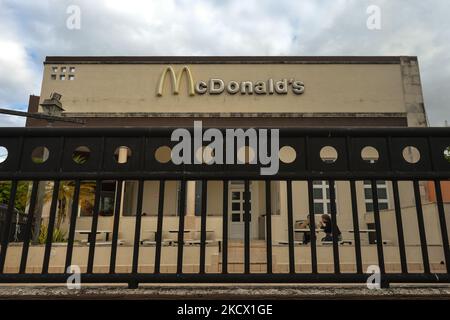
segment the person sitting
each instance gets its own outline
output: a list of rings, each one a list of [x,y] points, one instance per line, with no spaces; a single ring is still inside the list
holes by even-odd
[[[327,241],[333,241],[333,234],[331,217],[327,214],[322,214],[320,224],[319,222],[320,229],[324,230],[325,236],[325,237],[321,239],[322,242]],[[336,232],[338,236],[338,241],[342,240],[342,236],[338,226],[337,227],[337,223],[335,226],[336,228]]]

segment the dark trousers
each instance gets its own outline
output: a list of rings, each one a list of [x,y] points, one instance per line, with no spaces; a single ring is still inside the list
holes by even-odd
[[[326,234],[326,236],[325,237],[320,240],[322,241],[333,241],[333,237],[332,234]],[[342,236],[340,233],[338,236],[338,241],[341,241],[342,240]]]

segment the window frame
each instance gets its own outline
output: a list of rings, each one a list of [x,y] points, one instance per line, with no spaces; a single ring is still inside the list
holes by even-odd
[[[329,196],[330,195],[330,191],[329,184],[328,180],[314,180],[313,183],[313,187],[311,191],[313,194],[313,205],[317,204],[321,204],[323,208],[323,212],[321,213],[316,213],[314,207],[313,210],[315,215],[326,214],[331,215],[331,200]],[[335,192],[336,216],[339,212],[338,207],[338,200],[336,182],[334,183],[335,187],[335,189],[334,187]],[[314,189],[318,189],[322,191],[322,197],[320,198],[315,198],[314,193]],[[320,182],[320,185],[315,183]],[[330,210],[328,210],[328,207],[330,207]]]
[[[380,211],[383,210],[387,210],[391,209],[389,193],[389,190],[387,180],[377,180],[376,183],[377,192],[378,194],[378,189],[380,189],[384,188],[386,192],[386,197],[380,198],[379,193],[378,196],[378,205],[382,204],[386,204],[388,208],[384,209],[380,209]],[[373,199],[371,198],[366,197],[366,192],[365,194],[366,189],[370,190],[370,192],[372,192],[371,188],[372,189],[370,180],[363,180],[364,202],[365,208],[365,212],[367,213],[371,213],[374,211],[368,211],[367,208],[367,204],[371,204],[373,209]],[[378,183],[382,181],[383,183],[381,184]]]

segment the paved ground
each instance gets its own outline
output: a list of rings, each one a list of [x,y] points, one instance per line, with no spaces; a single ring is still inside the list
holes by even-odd
[[[370,290],[361,286],[344,285],[346,286],[326,285],[317,286],[313,285],[212,285],[208,286],[202,285],[144,285],[134,290],[121,286],[104,285],[100,286],[85,286],[79,290],[70,290],[62,286],[21,286],[1,285],[0,290],[0,299],[133,299],[264,299],[445,299],[450,300],[450,286],[408,286],[404,285],[398,286],[392,285],[390,289]]]

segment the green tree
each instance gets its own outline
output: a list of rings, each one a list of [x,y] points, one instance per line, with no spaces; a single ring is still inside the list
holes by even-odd
[[[58,193],[57,218],[56,216],[56,230],[59,230],[63,221],[65,220],[67,211],[67,206],[74,197],[75,183],[74,181],[61,181]],[[82,205],[90,200],[92,196],[95,191],[95,183],[93,182],[80,183],[79,202]],[[81,165],[85,163],[88,159],[89,154],[82,152],[74,153],[73,157],[73,161]],[[53,190],[54,183],[48,182],[46,186],[44,201],[47,202],[52,200]]]
[[[67,207],[74,197],[75,183],[74,181],[61,181],[58,192],[58,197],[56,223],[56,228],[59,229],[63,221],[65,220],[67,212]],[[96,188],[95,182],[85,182],[80,184],[79,202],[81,205],[92,202],[93,196],[95,192]],[[44,198],[44,202],[48,202],[52,200],[53,191],[54,183],[49,181],[46,185],[46,189]]]
[[[29,192],[31,189],[31,181],[19,181],[17,187],[15,199],[15,208],[22,212],[26,210],[27,205],[29,201],[28,196]],[[8,204],[10,199],[11,191],[11,181],[0,181],[0,204]]]

